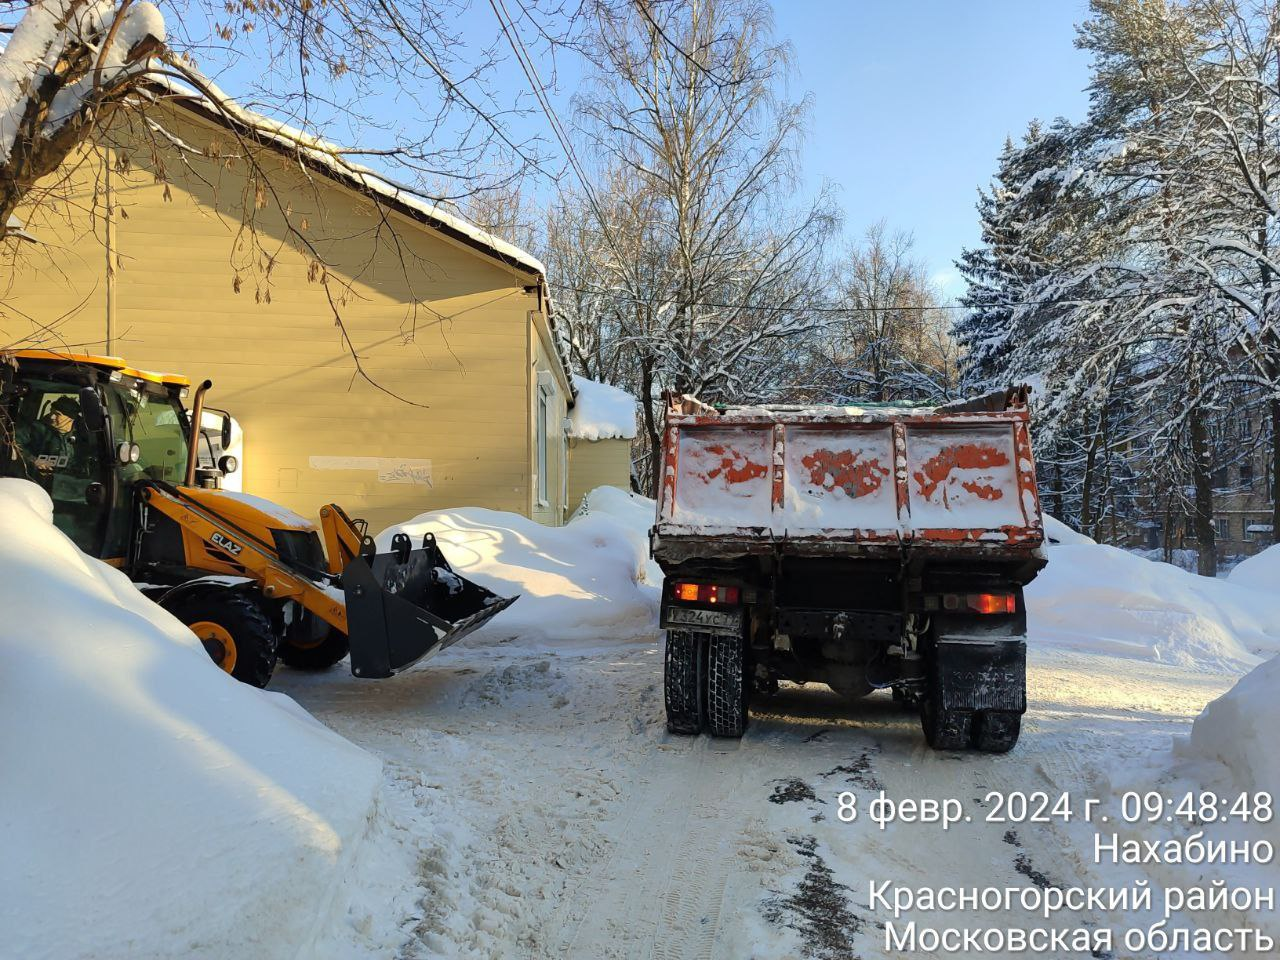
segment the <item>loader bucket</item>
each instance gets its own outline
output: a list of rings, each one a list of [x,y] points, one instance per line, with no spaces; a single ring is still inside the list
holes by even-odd
[[[342,576],[347,611],[352,675],[362,678],[386,678],[459,641],[512,604],[519,597],[503,598],[455,573],[441,553],[432,534],[427,533],[420,549],[412,549],[408,536],[396,534],[389,553],[378,553],[370,537],[364,540],[360,554],[349,562]]]

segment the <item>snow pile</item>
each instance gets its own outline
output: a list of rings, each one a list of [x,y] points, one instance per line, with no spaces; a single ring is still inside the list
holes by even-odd
[[[570,413],[569,437],[592,441],[611,439],[634,439],[637,434],[636,418],[637,399],[622,389],[574,375],[573,381],[576,397],[574,406]]]
[[[627,505],[628,495],[612,488],[599,488],[587,496],[587,507],[562,528],[548,527],[520,515],[480,508],[467,508],[429,512],[380,532],[376,539],[380,550],[389,550],[393,535],[405,532],[416,545],[428,531],[434,534],[450,564],[462,575],[503,596],[520,595],[520,600],[489,622],[467,642],[499,642],[507,640],[558,641],[627,640],[652,637],[656,627],[660,581],[654,580],[655,569],[648,559],[646,532],[654,514],[652,500]]]
[[[1149,561],[1118,548],[1096,544],[1060,524],[1045,518],[1050,537],[1064,539],[1049,548],[1049,564],[1025,590],[1032,641],[1096,652],[1149,659],[1221,672],[1236,672],[1257,662],[1257,655],[1280,651],[1280,596],[1192,574],[1167,564]]]
[[[302,956],[330,922],[343,880],[365,835],[380,778],[380,762],[327,729],[288,698],[241,685],[215,667],[188,629],[139,594],[122,573],[83,554],[51,524],[51,503],[42,489],[26,481],[0,478],[0,675],[5,679],[0,711],[0,923],[6,956],[35,958],[226,956]]]
[[[1095,544],[1093,539],[1075,530],[1056,518],[1044,513],[1043,518],[1044,531],[1051,545],[1072,545]]]
[[[1280,657],[1275,657],[1261,664],[1244,677],[1228,692],[1210,703],[1194,722],[1189,742],[1180,746],[1179,753],[1186,758],[1215,761],[1223,765],[1229,773],[1237,791],[1264,791],[1280,797],[1280,754],[1275,749],[1274,737],[1280,728]]]
[[[1280,590],[1280,545],[1274,545],[1251,557],[1246,558],[1233,568],[1227,578],[1228,582],[1235,585],[1260,590],[1275,591]]]

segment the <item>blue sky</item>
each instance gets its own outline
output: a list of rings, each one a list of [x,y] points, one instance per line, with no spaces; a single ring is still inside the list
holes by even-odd
[[[947,295],[959,294],[963,287],[951,264],[964,246],[977,242],[976,189],[989,181],[1006,136],[1019,136],[1033,117],[1082,119],[1087,105],[1088,57],[1074,48],[1075,24],[1087,15],[1087,0],[845,0],[774,0],[776,36],[794,45],[794,69],[785,92],[793,100],[812,94],[813,109],[801,155],[806,188],[812,192],[829,180],[845,213],[845,243],[878,219],[915,236],[917,253]],[[457,24],[469,47],[484,48],[501,36],[488,2],[475,0]],[[233,96],[244,96],[261,64],[240,38],[236,45],[246,57],[222,69],[215,62],[203,64]],[[562,54],[557,65],[559,89],[551,96],[562,118],[571,116],[569,100],[581,79],[581,66]],[[489,83],[508,97],[527,90],[527,80],[510,60],[492,75]],[[536,113],[510,122],[517,138],[541,134],[558,157],[545,118]],[[376,146],[380,132],[333,129],[318,131],[339,142]],[[400,117],[392,96],[366,107],[393,122],[413,122]],[[534,189],[545,197],[555,186],[541,183]],[[550,63],[539,65],[545,82],[551,78]]]
[[[839,197],[846,214],[845,236],[854,237],[868,224],[883,218],[894,228],[913,232],[918,253],[950,295],[963,289],[950,264],[964,246],[977,243],[976,188],[988,182],[1006,135],[1019,136],[1032,117],[1082,119],[1087,107],[1088,56],[1074,48],[1074,24],[1086,18],[1087,4],[1081,0],[971,0],[967,2],[864,0],[842,3],[795,0],[774,3],[777,33],[794,44],[797,77],[791,83],[794,93],[813,92],[814,108],[803,163],[811,184],[827,179],[840,187]]]

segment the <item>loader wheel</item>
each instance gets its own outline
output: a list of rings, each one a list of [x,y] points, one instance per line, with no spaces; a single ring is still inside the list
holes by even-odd
[[[679,734],[696,735],[702,731],[704,713],[703,692],[703,675],[705,671],[705,642],[703,636],[683,631],[667,631],[664,669],[664,690],[668,732]]]
[[[261,688],[266,686],[272,675],[277,659],[277,638],[270,619],[253,595],[214,584],[210,584],[179,591],[162,605],[195,633],[218,666],[239,681]]]
[[[725,636],[712,636],[710,640],[707,658],[707,696],[706,700],[708,727],[714,737],[742,737],[747,725],[748,688],[746,682],[745,659],[745,643],[741,637]]]
[[[924,733],[929,746],[936,750],[965,750],[969,748],[971,736],[972,715],[970,711],[944,709],[941,705],[939,693],[931,690],[921,700],[921,721]]]
[[[332,627],[321,639],[307,643],[285,640],[279,644],[279,657],[284,663],[293,668],[303,670],[323,670],[331,667],[343,659],[349,653],[349,639],[347,634]]]
[[[989,710],[978,714],[975,720],[973,732],[973,746],[980,751],[991,753],[1006,753],[1015,746],[1019,737],[1021,716],[1018,712],[1008,711]]]

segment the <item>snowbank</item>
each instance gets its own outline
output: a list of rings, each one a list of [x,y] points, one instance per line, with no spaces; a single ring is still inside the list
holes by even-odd
[[[637,410],[637,399],[619,388],[574,375],[573,382],[577,396],[569,417],[570,421],[569,436],[590,441],[609,439],[634,439],[637,434],[636,416]]]
[[[1228,583],[1254,589],[1273,591],[1280,590],[1280,545],[1274,545],[1253,556],[1243,560],[1233,568],[1227,577]]]
[[[1187,665],[1218,672],[1234,672],[1257,663],[1257,656],[1280,651],[1280,594],[1263,593],[1228,582],[1200,577],[1167,564],[1149,561],[1117,548],[1097,544],[1076,533],[1076,539],[1049,546],[1049,564],[1025,590],[1032,642]],[[1075,533],[1055,521],[1050,534]]]
[[[1178,752],[1186,758],[1218,762],[1226,768],[1239,791],[1264,791],[1280,797],[1280,754],[1275,749],[1275,736],[1280,727],[1280,657],[1275,657],[1261,664],[1245,676],[1228,692],[1210,703],[1194,722],[1189,743],[1181,745]]]
[[[1043,518],[1045,533],[1051,545],[1071,545],[1096,544],[1095,540],[1075,530],[1056,518],[1044,513]]]
[[[305,954],[334,908],[339,885],[366,831],[380,777],[380,762],[322,726],[287,697],[246,687],[215,668],[189,630],[139,594],[123,574],[83,554],[51,524],[51,502],[38,485],[0,478],[0,678],[0,851],[0,954],[25,958],[293,957]]]
[[[613,488],[599,488],[588,495],[586,506],[565,527],[548,527],[517,514],[473,508],[429,512],[385,530],[376,537],[380,549],[388,549],[394,533],[407,533],[416,544],[428,530],[434,533],[451,565],[463,575],[503,596],[519,594],[522,598],[466,641],[472,644],[516,639],[542,641],[626,640],[652,636],[656,628],[660,580],[654,580],[655,569],[648,560],[645,535],[654,515],[653,501],[637,498],[639,505],[628,503],[629,495]]]

